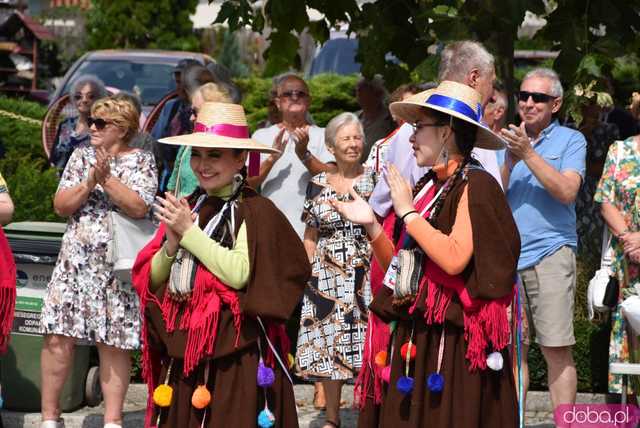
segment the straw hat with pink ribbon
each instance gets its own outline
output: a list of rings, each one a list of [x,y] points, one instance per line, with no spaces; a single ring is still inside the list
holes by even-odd
[[[166,144],[211,148],[221,148],[238,149],[261,152],[278,152],[278,150],[251,139],[243,107],[237,104],[213,102],[205,102],[200,109],[194,127],[194,133],[163,138],[157,141]]]

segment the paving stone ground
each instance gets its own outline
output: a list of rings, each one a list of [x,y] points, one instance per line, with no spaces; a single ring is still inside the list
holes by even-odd
[[[294,386],[299,418],[300,428],[321,428],[324,421],[324,412],[315,410],[312,405],[313,395],[313,386],[309,384],[300,384]],[[139,384],[133,384],[130,388],[126,398],[125,405],[124,428],[142,428],[147,395],[146,386]],[[528,410],[526,424],[527,428],[552,428],[553,426],[548,394],[541,392],[531,392],[528,396]],[[63,414],[67,428],[102,428],[103,406],[96,407],[84,407],[72,413]],[[39,428],[40,417],[39,413],[25,413],[1,411],[4,428]],[[348,385],[343,389],[343,398],[346,402],[341,410],[342,428],[356,428],[357,412],[352,409],[353,387]],[[604,402],[604,396],[592,394],[579,394],[578,401],[582,403],[593,402]]]

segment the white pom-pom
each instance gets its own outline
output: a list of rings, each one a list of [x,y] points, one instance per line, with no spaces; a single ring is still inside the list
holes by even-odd
[[[492,352],[487,358],[487,366],[493,370],[496,371],[502,370],[504,362],[501,353],[497,352]]]

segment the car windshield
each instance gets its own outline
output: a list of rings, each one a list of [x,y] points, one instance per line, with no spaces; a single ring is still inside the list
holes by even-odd
[[[69,92],[74,80],[83,75],[94,75],[101,79],[107,87],[117,88],[138,95],[143,105],[147,106],[157,104],[160,99],[169,92],[175,90],[175,83],[173,75],[174,64],[159,63],[155,62],[145,63],[138,60],[134,62],[130,60],[87,60],[82,63],[74,73],[74,78],[69,80],[62,93]]]

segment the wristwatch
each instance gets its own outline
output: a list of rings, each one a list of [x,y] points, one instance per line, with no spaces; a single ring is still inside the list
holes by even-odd
[[[306,150],[300,159],[302,163],[306,163],[307,161],[311,159],[312,155],[310,151],[308,150]]]

